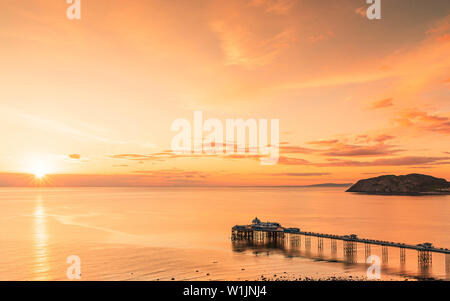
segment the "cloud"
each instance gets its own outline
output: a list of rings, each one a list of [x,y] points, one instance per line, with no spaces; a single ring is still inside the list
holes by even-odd
[[[292,166],[301,165],[308,165],[312,164],[307,160],[300,158],[281,156],[283,155],[279,156],[277,164],[282,165],[294,165]],[[260,161],[260,158],[263,158],[267,156],[256,155],[244,154],[229,154],[231,155],[227,155],[223,158],[236,159],[249,159],[256,160]]]
[[[313,43],[319,42],[320,41],[325,40],[329,38],[334,36],[334,33],[331,31],[326,32],[328,33],[322,34],[312,35],[308,36],[308,40]]]
[[[122,159],[134,161],[164,161],[165,159],[172,158],[176,157],[176,155],[170,152],[158,152],[160,153],[149,154],[151,155],[135,154],[120,154],[108,156],[111,158],[114,159]]]
[[[447,37],[450,32],[450,15],[434,23],[426,33],[431,36],[433,36],[438,40],[440,39],[438,38]]]
[[[245,1],[230,0],[222,2],[213,2],[210,14],[209,28],[216,36],[219,41],[225,60],[225,65],[232,66],[240,66],[248,68],[262,67],[269,64],[297,41],[297,31],[296,27],[289,23],[285,15],[290,13],[290,8],[294,3],[294,1],[289,0],[254,0],[249,3]],[[266,22],[266,20],[277,20],[277,22]]]
[[[355,11],[355,13],[363,17],[366,17],[367,8],[363,6],[362,7],[358,7]]]
[[[309,148],[302,147],[298,146],[284,145],[285,146],[280,146],[280,153],[284,153],[299,154],[308,154],[316,152],[316,150]]]
[[[328,147],[325,149],[315,150],[315,153],[324,156],[379,156],[393,155],[403,150],[394,145],[385,144],[385,142],[396,137],[389,135],[382,134],[374,136],[364,135],[359,135],[354,138],[354,143],[347,143],[348,139],[338,140],[339,139],[311,141],[307,143],[321,147]]]
[[[304,159],[298,158],[294,158],[290,157],[280,156],[278,162],[278,164],[285,165],[309,165],[312,164],[308,161]]]
[[[307,143],[310,144],[325,146],[332,145],[333,145],[339,142],[339,140],[335,139],[331,140],[325,140],[311,141]]]
[[[382,172],[362,172],[362,174],[367,175],[377,175],[381,174],[386,175],[393,174],[390,172],[386,172],[380,171]]]
[[[285,173],[275,173],[272,175],[276,176],[280,176],[297,177],[304,177],[315,176],[319,176],[330,175],[330,173],[326,172],[316,172],[302,173],[289,172]]]
[[[371,140],[382,143],[383,142],[390,140],[395,139],[395,136],[383,134],[376,136]]]
[[[167,180],[190,178],[188,179],[197,178],[205,178],[210,174],[203,172],[195,171],[191,171],[174,168],[174,169],[152,170],[140,170],[134,171],[134,173],[143,175],[152,176],[156,176]]]
[[[216,21],[211,24],[211,30],[217,34],[221,44],[225,57],[225,65],[239,65],[249,67],[254,67],[267,65],[271,62],[285,49],[295,42],[295,38],[292,31],[288,28],[268,37],[264,37],[250,30],[245,26],[232,22],[231,24],[224,21]]]
[[[449,157],[439,157],[409,156],[393,157],[393,156],[406,151],[397,145],[386,143],[396,138],[394,135],[382,134],[370,135],[366,134],[346,138],[311,141],[307,143],[318,147],[316,148],[308,148],[300,146],[291,145],[287,142],[280,142],[280,154],[277,165],[294,166],[339,167],[352,166],[403,166],[441,164],[448,164]],[[214,156],[226,160],[250,160],[259,161],[264,156],[257,154],[248,153],[242,154],[231,153],[215,154],[210,155],[206,154],[175,154],[170,151],[165,151],[147,155],[137,154],[122,154],[110,156],[115,159],[123,159],[141,162],[148,161],[163,161],[178,158],[206,158]],[[339,159],[339,157],[357,158],[362,157],[383,157],[369,161]],[[427,115],[420,115],[416,113],[407,116],[418,116],[436,121],[445,121],[445,118],[432,118]],[[308,155],[308,158],[302,158],[294,155],[304,155]],[[293,155],[287,157],[285,154]],[[325,159],[325,162],[319,162]]]
[[[386,145],[382,143],[377,144],[369,146],[353,145],[343,144],[337,145],[323,152],[322,154],[328,156],[380,156],[391,155],[402,151],[404,150],[394,148],[394,146],[390,145]]]
[[[388,107],[393,106],[393,98],[387,98],[377,101],[373,102],[371,106],[371,109],[377,109],[384,108]]]
[[[51,131],[64,134],[65,135],[69,135],[72,137],[77,137],[96,141],[109,144],[126,144],[127,142],[120,140],[114,140],[100,135],[96,135],[93,129],[95,126],[84,124],[78,123],[76,127],[70,126],[64,122],[26,113],[16,111],[16,110],[0,108],[0,113],[6,113],[7,116],[10,117],[14,116],[22,120],[34,128],[37,127],[47,131]]]
[[[450,132],[450,118],[446,116],[436,115],[438,114],[433,114],[423,111],[415,109],[411,109],[403,112],[399,115],[402,115],[395,120],[400,125],[406,127],[413,127],[427,131],[439,133],[448,135]]]
[[[450,40],[450,34],[443,34],[443,35],[436,38],[437,41],[440,42],[449,42]]]
[[[443,165],[450,164],[450,157],[444,157],[408,156],[403,157],[389,158],[384,158],[378,159],[371,161],[362,161],[340,160],[333,160],[332,162],[322,163],[318,163],[314,165],[324,167],[332,167],[351,166],[355,167],[368,166],[398,166],[421,165],[423,164],[428,165]]]
[[[389,53],[375,57],[347,66],[344,71],[340,69],[317,75],[311,74],[307,77],[290,78],[279,83],[274,83],[270,88],[271,91],[282,91],[311,89],[316,88],[335,87],[353,84],[375,83],[384,80],[388,80],[396,82],[399,90],[403,88],[403,92],[407,93],[413,90],[417,91],[435,84],[437,78],[446,73],[450,64],[450,56],[448,56],[450,46],[449,33],[446,25],[449,21],[450,17],[446,17],[446,22],[442,21],[440,25],[436,25],[423,40],[410,47],[407,47],[394,49]]]
[[[295,0],[251,0],[250,5],[252,5],[256,7],[260,7],[264,8],[266,12],[280,14],[282,15],[287,14],[295,3]]]

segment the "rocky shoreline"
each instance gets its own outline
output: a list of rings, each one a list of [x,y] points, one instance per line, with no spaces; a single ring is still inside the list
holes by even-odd
[[[285,274],[279,275],[275,274],[271,276],[266,276],[262,275],[257,279],[253,279],[256,281],[375,281],[372,279],[370,279],[363,275],[341,275],[319,276],[309,276],[293,274]],[[416,281],[418,280],[410,277],[402,276],[388,276],[384,275],[380,280],[374,280],[377,281]]]

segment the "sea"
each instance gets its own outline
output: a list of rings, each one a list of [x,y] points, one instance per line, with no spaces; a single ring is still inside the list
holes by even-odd
[[[351,263],[344,254],[342,241],[337,241],[337,252],[332,252],[331,241],[325,238],[320,248],[318,238],[301,236],[297,239],[286,238],[276,242],[231,241],[231,228],[235,225],[250,224],[255,217],[263,221],[277,222],[286,227],[296,227],[304,231],[341,235],[354,234],[358,237],[412,244],[428,242],[438,247],[450,248],[450,196],[404,196],[366,195],[346,192],[344,187],[175,187],[93,188],[0,188],[0,280],[150,280],[154,281],[203,280],[252,280],[359,279],[367,275],[367,254],[380,257],[381,280],[424,279],[449,279],[449,255],[433,253],[430,264],[419,264],[417,250],[406,250],[405,261],[400,260],[400,248],[388,248],[384,257],[380,247],[372,246],[367,253],[364,244],[358,244]],[[73,279],[74,263],[79,274]]]

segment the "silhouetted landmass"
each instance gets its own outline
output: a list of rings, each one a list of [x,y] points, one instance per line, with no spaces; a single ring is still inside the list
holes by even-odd
[[[450,194],[450,183],[445,179],[433,177],[428,175],[418,174],[408,174],[399,176],[391,175],[387,175],[366,179],[360,180],[346,191],[349,192],[356,192],[372,194],[382,194],[405,195],[439,194]]]

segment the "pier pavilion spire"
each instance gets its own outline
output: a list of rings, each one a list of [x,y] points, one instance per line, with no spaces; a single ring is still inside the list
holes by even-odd
[[[261,222],[256,216],[255,219],[251,222],[254,224],[260,224]]]

